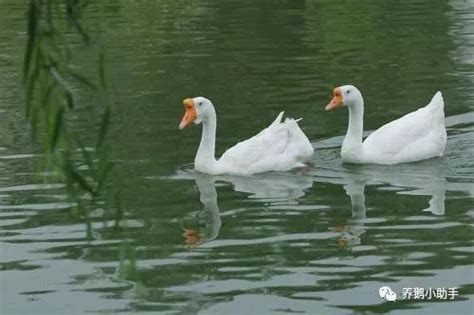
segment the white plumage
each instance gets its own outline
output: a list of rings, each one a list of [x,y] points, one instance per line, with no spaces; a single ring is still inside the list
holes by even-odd
[[[428,105],[393,121],[381,127],[370,135],[362,143],[363,115],[364,104],[361,94],[354,86],[347,85],[339,88],[338,94],[342,97],[342,103],[349,108],[349,127],[341,149],[341,156],[344,162],[356,163],[394,164],[412,162],[442,156],[446,145],[447,138],[444,120],[444,104],[441,92],[437,92]],[[330,102],[328,110],[338,106],[330,106]]]
[[[217,175],[225,173],[236,174],[251,174],[272,171],[287,171],[299,167],[305,166],[305,162],[310,160],[314,152],[312,145],[298,125],[297,120],[287,118],[282,122],[284,111],[280,113],[272,124],[253,137],[237,144],[226,151],[218,161],[214,158],[216,119],[214,107],[210,101],[202,97],[197,97],[191,100],[185,100],[188,104],[192,104],[196,112],[195,123],[203,122],[203,132],[200,146],[195,158],[195,169],[200,172]]]

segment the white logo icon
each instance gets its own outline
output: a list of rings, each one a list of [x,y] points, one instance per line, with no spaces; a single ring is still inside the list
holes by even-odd
[[[381,298],[384,298],[389,301],[393,302],[396,300],[397,296],[396,294],[390,287],[386,286],[383,286],[379,288],[379,294]]]

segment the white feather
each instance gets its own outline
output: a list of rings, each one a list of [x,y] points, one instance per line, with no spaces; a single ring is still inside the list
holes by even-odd
[[[282,122],[284,112],[279,113],[275,120],[266,128],[256,135],[249,139],[239,143],[226,151],[218,161],[214,158],[215,150],[216,118],[214,107],[210,101],[202,97],[193,98],[193,103],[200,106],[194,105],[197,120],[203,123],[203,132],[200,145],[195,158],[195,169],[200,172],[214,175],[227,173],[232,174],[249,174],[273,171],[287,171],[294,168],[304,166],[306,162],[310,160],[314,152],[312,145],[299,127],[296,120],[287,118]]]

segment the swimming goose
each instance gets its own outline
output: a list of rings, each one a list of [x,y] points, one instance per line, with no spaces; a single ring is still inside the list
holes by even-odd
[[[370,135],[362,142],[364,103],[361,93],[357,88],[351,85],[346,85],[334,89],[333,98],[326,107],[327,111],[346,105],[349,111],[349,122],[347,132],[341,148],[341,157],[344,162],[359,164],[371,163],[378,164],[392,164],[412,162],[442,156],[446,145],[447,137],[444,120],[444,104],[441,92],[436,93],[429,104],[381,127]]]
[[[227,173],[232,174],[251,174],[272,171],[287,171],[294,168],[304,167],[311,158],[314,151],[308,139],[299,127],[296,120],[287,118],[282,123],[283,112],[280,113],[272,124],[253,137],[238,144],[226,151],[219,160],[215,159],[216,113],[211,101],[203,97],[197,97],[184,99],[185,113],[179,125],[180,130],[192,123],[197,124],[202,123],[203,127],[201,141],[194,162],[195,171],[214,175]]]

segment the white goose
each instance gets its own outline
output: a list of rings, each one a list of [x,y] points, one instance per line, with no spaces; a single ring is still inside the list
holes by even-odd
[[[311,160],[314,150],[308,139],[300,129],[296,120],[287,118],[281,123],[283,112],[281,112],[273,123],[252,138],[239,143],[225,152],[219,160],[215,159],[216,114],[213,104],[207,99],[203,97],[196,97],[192,99],[188,98],[184,100],[185,113],[178,128],[182,129],[193,122],[196,124],[203,123],[203,128],[201,140],[194,162],[195,170],[200,172],[214,175],[226,173],[235,174],[251,174],[272,171],[287,171],[294,168],[305,166],[305,162]]]
[[[360,91],[352,85],[346,85],[334,89],[334,97],[326,107],[326,111],[334,109],[343,105],[347,106],[349,110],[349,122],[347,132],[341,148],[341,157],[344,162],[360,164],[368,163],[381,164],[392,164],[412,162],[442,156],[446,145],[447,138],[444,120],[444,104],[441,92],[437,92],[428,105],[406,115],[383,126],[371,134],[362,143],[364,103]]]

